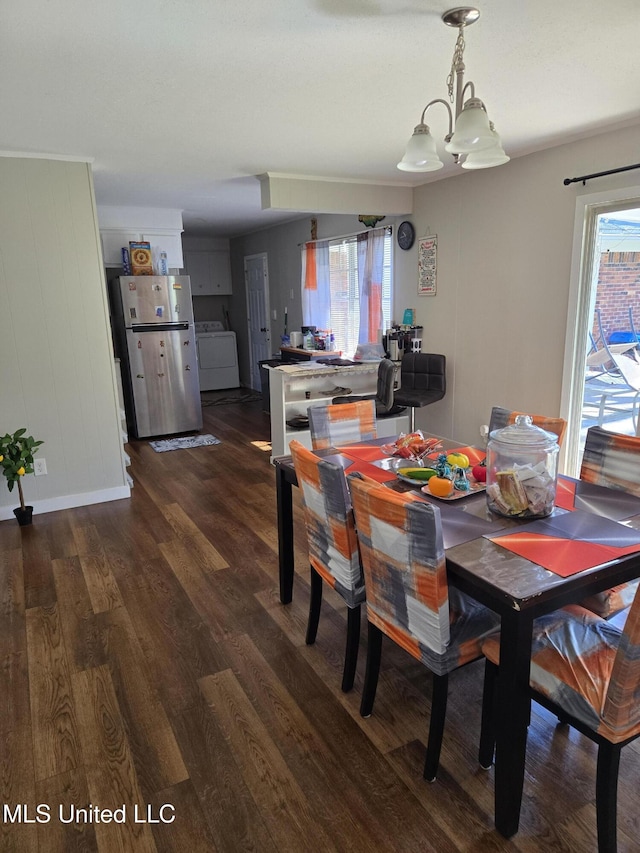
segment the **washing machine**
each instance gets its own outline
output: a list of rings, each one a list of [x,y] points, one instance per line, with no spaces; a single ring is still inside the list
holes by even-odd
[[[225,330],[221,321],[200,321],[194,323],[198,356],[200,390],[204,391],[233,388],[239,387],[239,377],[236,336],[235,332]]]

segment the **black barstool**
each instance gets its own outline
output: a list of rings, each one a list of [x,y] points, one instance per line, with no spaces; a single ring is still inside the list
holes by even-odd
[[[442,399],[446,392],[446,360],[445,355],[419,352],[405,354],[402,359],[401,366],[400,387],[395,391],[394,402],[398,405],[410,407],[410,432],[415,431],[415,408],[420,408]]]
[[[376,417],[381,418],[399,414],[405,410],[404,406],[398,405],[394,398],[394,390],[396,370],[396,364],[384,357],[379,364],[377,382],[377,389],[376,394],[339,396],[332,399],[332,404],[342,404],[354,402],[365,399],[375,399]]]

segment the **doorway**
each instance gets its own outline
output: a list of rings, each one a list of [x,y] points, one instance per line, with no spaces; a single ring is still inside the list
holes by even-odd
[[[637,342],[633,340],[640,325],[640,186],[579,197],[577,201],[562,396],[562,414],[569,421],[564,451],[563,471],[578,477],[587,428],[597,424],[616,432],[634,434],[636,430],[633,408],[635,394],[610,354],[616,357],[623,351],[624,358],[636,358]],[[620,344],[623,339],[628,349]]]
[[[250,387],[257,391],[261,390],[261,381],[259,363],[271,357],[271,338],[269,318],[269,287],[267,253],[261,253],[244,257],[244,268],[246,295],[249,351],[250,365]]]

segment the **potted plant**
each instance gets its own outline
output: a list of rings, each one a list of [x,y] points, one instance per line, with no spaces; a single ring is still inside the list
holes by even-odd
[[[34,472],[33,463],[33,456],[37,449],[44,442],[35,440],[32,436],[25,435],[27,429],[21,428],[13,434],[8,433],[0,438],[0,467],[6,479],[9,491],[13,491],[14,486],[17,482],[20,501],[20,506],[13,510],[20,525],[27,525],[31,523],[33,506],[25,506],[21,480],[24,475]]]

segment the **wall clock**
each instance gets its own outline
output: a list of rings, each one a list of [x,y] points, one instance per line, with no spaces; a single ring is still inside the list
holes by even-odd
[[[404,221],[397,227],[397,241],[400,248],[404,250],[407,250],[411,248],[415,239],[415,230],[410,221]]]

